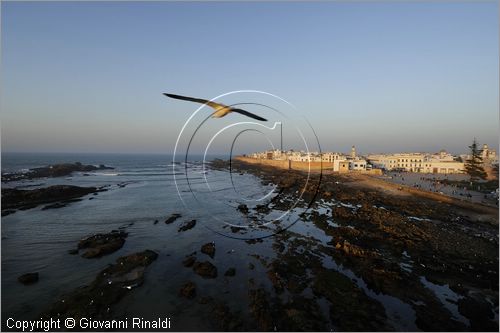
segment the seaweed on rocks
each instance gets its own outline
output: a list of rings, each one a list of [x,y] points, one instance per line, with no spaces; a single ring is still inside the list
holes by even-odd
[[[191,229],[195,227],[196,223],[196,220],[190,220],[192,221],[185,222],[179,227],[178,232],[183,232]]]
[[[112,253],[120,249],[124,245],[126,237],[128,236],[128,233],[121,231],[113,231],[106,234],[96,234],[85,238],[79,241],[78,246],[78,250],[85,250],[81,256],[85,258],[97,258],[102,256],[108,254]]]
[[[116,263],[101,271],[89,285],[78,288],[66,295],[56,302],[46,311],[42,314],[42,318],[62,318],[71,317],[77,320],[83,318],[106,319],[111,317],[111,307],[120,300],[133,289],[139,286],[143,283],[146,269],[153,261],[157,259],[158,254],[150,250],[140,252],[121,257],[116,260]]]

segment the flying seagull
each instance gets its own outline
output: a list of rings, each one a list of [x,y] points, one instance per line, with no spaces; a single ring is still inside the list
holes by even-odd
[[[176,99],[194,102],[198,103],[205,104],[213,108],[216,111],[212,115],[213,118],[219,118],[223,117],[232,112],[240,113],[241,114],[260,121],[266,121],[268,120],[252,113],[239,108],[235,108],[219,103],[203,99],[196,98],[166,93],[164,93],[165,96]]]

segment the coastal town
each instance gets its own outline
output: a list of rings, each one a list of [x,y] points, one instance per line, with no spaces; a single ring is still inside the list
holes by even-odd
[[[397,171],[417,173],[448,174],[466,174],[465,162],[471,158],[471,154],[466,154],[454,155],[444,150],[432,153],[426,152],[407,152],[387,154],[373,154],[361,155],[357,153],[355,146],[352,146],[350,153],[328,152],[311,152],[288,150],[289,151],[272,150],[261,152],[255,152],[247,156],[255,159],[300,162],[321,162],[323,165],[323,169],[338,172],[364,172],[372,170],[391,171]],[[498,168],[498,159],[497,152],[484,144],[481,150],[481,158],[483,167],[490,178],[493,178],[495,168]]]
[[[286,151],[274,150],[253,153],[239,158],[246,162],[273,166],[283,169],[309,171],[316,172],[320,171],[330,174],[344,174],[366,182],[378,182],[378,186],[384,187],[389,185],[402,192],[402,190],[423,193],[433,193],[440,196],[445,196],[474,203],[497,206],[499,197],[498,178],[498,156],[496,150],[490,148],[487,144],[479,145],[474,141],[469,153],[454,155],[444,150],[437,152],[407,152],[387,154],[358,154],[354,145],[349,153],[329,152],[307,152],[290,150]]]

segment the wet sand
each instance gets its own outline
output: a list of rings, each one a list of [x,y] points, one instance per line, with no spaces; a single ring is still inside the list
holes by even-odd
[[[498,207],[494,207],[491,205],[487,205],[479,203],[474,203],[449,196],[412,187],[407,185],[391,183],[375,177],[361,174],[347,174],[342,177],[346,180],[346,185],[363,189],[370,189],[379,191],[383,193],[397,197],[406,197],[415,196],[433,200],[442,203],[450,204],[456,207],[457,211],[462,211],[474,215],[476,219],[498,225]]]

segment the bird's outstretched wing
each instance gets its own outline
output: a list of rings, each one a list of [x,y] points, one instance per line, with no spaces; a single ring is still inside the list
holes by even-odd
[[[252,118],[261,121],[267,121],[267,119],[261,117],[250,112],[240,109],[233,109],[232,107],[231,111],[234,112],[236,112],[241,114]]]
[[[190,97],[172,94],[166,93],[164,93],[165,96],[176,99],[194,102],[198,103],[205,104],[217,110],[221,108],[223,108],[227,107],[226,105],[207,100],[203,99]]]
[[[229,112],[236,112],[260,121],[267,121],[267,119],[261,117],[247,111],[241,109],[231,108],[223,104],[203,99],[184,96],[166,93],[164,93],[165,96],[176,99],[194,102],[207,105],[215,109],[217,111],[224,113],[218,117],[221,117],[225,115]],[[220,110],[224,108],[226,110]]]

